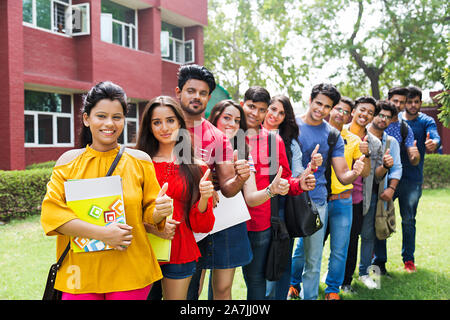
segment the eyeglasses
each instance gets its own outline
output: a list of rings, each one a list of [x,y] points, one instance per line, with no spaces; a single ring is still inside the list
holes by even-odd
[[[349,115],[350,113],[350,112],[341,108],[335,108],[336,111],[341,114],[345,115]]]
[[[383,120],[383,119],[386,120],[391,120],[392,118],[392,116],[390,116],[383,114],[380,113],[379,115],[378,113],[378,117]]]

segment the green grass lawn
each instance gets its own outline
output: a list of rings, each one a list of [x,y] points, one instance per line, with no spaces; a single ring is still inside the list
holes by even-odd
[[[341,295],[345,299],[373,300],[396,299],[409,300],[426,300],[433,299],[446,300],[450,298],[450,254],[447,246],[450,241],[450,221],[448,215],[450,211],[450,189],[424,190],[419,206],[417,218],[417,234],[415,260],[418,272],[411,274],[404,272],[401,256],[401,221],[396,200],[397,212],[397,232],[388,241],[388,261],[387,268],[391,275],[390,279],[381,278],[381,290],[367,290],[357,279],[357,271],[355,274],[353,284],[356,293],[352,295]],[[22,220],[15,220],[5,225],[0,225],[0,300],[5,299],[11,300],[20,299],[41,299],[49,267],[56,260],[55,249],[55,238],[45,236],[39,222],[39,216],[35,216]],[[236,272],[232,295],[234,300],[246,300],[246,288],[242,276],[241,267]],[[321,274],[325,273],[327,268],[329,251],[327,244],[324,250]],[[319,299],[323,299],[326,285],[321,282]],[[207,299],[207,293],[204,288],[200,299]],[[208,279],[204,281],[206,289]]]

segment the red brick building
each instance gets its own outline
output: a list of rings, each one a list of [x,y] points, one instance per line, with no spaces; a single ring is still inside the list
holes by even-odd
[[[203,63],[203,28],[207,23],[207,0],[0,0],[0,86],[3,92],[0,96],[0,144],[2,148],[0,155],[0,170],[23,169],[29,164],[57,159],[63,152],[78,145],[78,132],[81,125],[80,110],[82,106],[82,95],[99,81],[110,80],[122,86],[130,100],[131,107],[121,142],[133,146],[139,123],[139,116],[148,100],[160,94],[173,95],[176,84],[176,73],[181,63]]]

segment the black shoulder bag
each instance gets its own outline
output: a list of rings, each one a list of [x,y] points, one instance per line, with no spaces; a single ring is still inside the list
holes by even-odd
[[[271,210],[271,235],[272,237],[270,246],[268,250],[265,273],[265,278],[270,281],[278,281],[286,270],[289,260],[291,251],[290,250],[290,237],[284,221],[279,215],[279,195],[270,198]],[[272,154],[272,147],[276,145],[276,137],[274,133],[269,133],[269,139],[268,143],[269,149],[269,168],[278,168],[278,165],[273,167],[274,163],[278,164],[277,157],[277,153]],[[276,174],[277,170],[270,170],[270,181],[272,182]]]
[[[61,300],[62,292],[54,288],[57,273],[63,262],[67,254],[70,249],[70,240],[64,251],[56,263],[51,266],[48,276],[45,289],[42,300]],[[125,147],[123,144],[120,149],[106,175],[107,176],[111,176],[117,165],[124,151]]]
[[[305,191],[300,194],[295,196],[287,195],[286,197],[285,212],[285,220],[288,231],[291,238],[300,237],[306,237],[312,235],[323,227],[318,210],[312,201],[307,191]],[[289,161],[289,165],[292,166],[292,157]]]

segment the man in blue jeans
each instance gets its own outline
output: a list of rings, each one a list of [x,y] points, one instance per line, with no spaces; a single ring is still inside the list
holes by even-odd
[[[339,300],[340,287],[344,278],[347,254],[351,228],[353,212],[352,197],[353,185],[349,184],[345,186],[340,183],[332,169],[331,178],[331,194],[328,200],[328,228],[330,236],[330,254],[328,266],[328,271],[326,279],[325,300]],[[342,97],[339,103],[330,111],[330,124],[334,127],[339,130],[344,141],[344,156],[349,168],[353,166],[364,165],[361,177],[366,178],[370,173],[371,166],[369,148],[367,140],[368,136],[362,139],[349,131],[344,125],[348,122],[355,103],[350,99],[346,97]]]
[[[300,131],[298,140],[303,155],[302,163],[305,168],[310,161],[311,154],[318,143],[319,149],[318,153],[322,154],[324,164],[330,161],[340,183],[344,185],[351,184],[361,173],[363,165],[356,166],[353,170],[349,169],[344,157],[344,141],[340,136],[331,153],[331,159],[328,159],[328,136],[330,131],[335,130],[324,119],[329,115],[332,108],[339,103],[341,96],[339,92],[333,85],[321,83],[313,87],[310,97],[309,107],[306,113],[296,118]],[[317,208],[324,227],[311,236],[300,238],[292,259],[292,267],[291,286],[298,284],[300,276],[303,284],[302,296],[306,300],[315,300],[318,296],[321,263],[324,237],[327,223],[327,182],[325,176],[325,166],[321,165],[315,174],[316,180],[316,188],[308,193]]]
[[[417,140],[415,140],[413,131],[409,125],[401,118],[400,114],[405,108],[408,92],[408,88],[398,87],[393,87],[388,92],[388,100],[394,104],[398,113],[393,116],[391,123],[386,129],[385,132],[396,139],[400,146],[402,156],[401,157],[402,166],[410,165],[413,166],[417,166],[422,159],[417,147]],[[380,269],[381,275],[388,275],[385,265],[387,261],[387,249],[386,244],[387,240],[377,240],[375,243],[373,264],[378,266]],[[387,191],[390,193],[396,198],[395,191],[391,189]]]
[[[424,157],[426,151],[431,153],[438,149],[440,144],[440,139],[434,119],[420,111],[422,100],[422,93],[420,89],[416,87],[408,87],[408,94],[405,107],[405,111],[400,114],[401,118],[406,121],[411,128],[414,134],[414,138],[417,142],[417,147],[420,154],[420,161],[417,166],[413,166],[407,161],[403,161],[403,173],[395,195],[399,200],[399,206],[402,219],[402,256],[405,270],[410,273],[416,271],[414,259],[416,228],[416,216],[418,203],[422,193],[423,173]],[[406,153],[403,149],[401,153],[402,160],[408,158]]]

